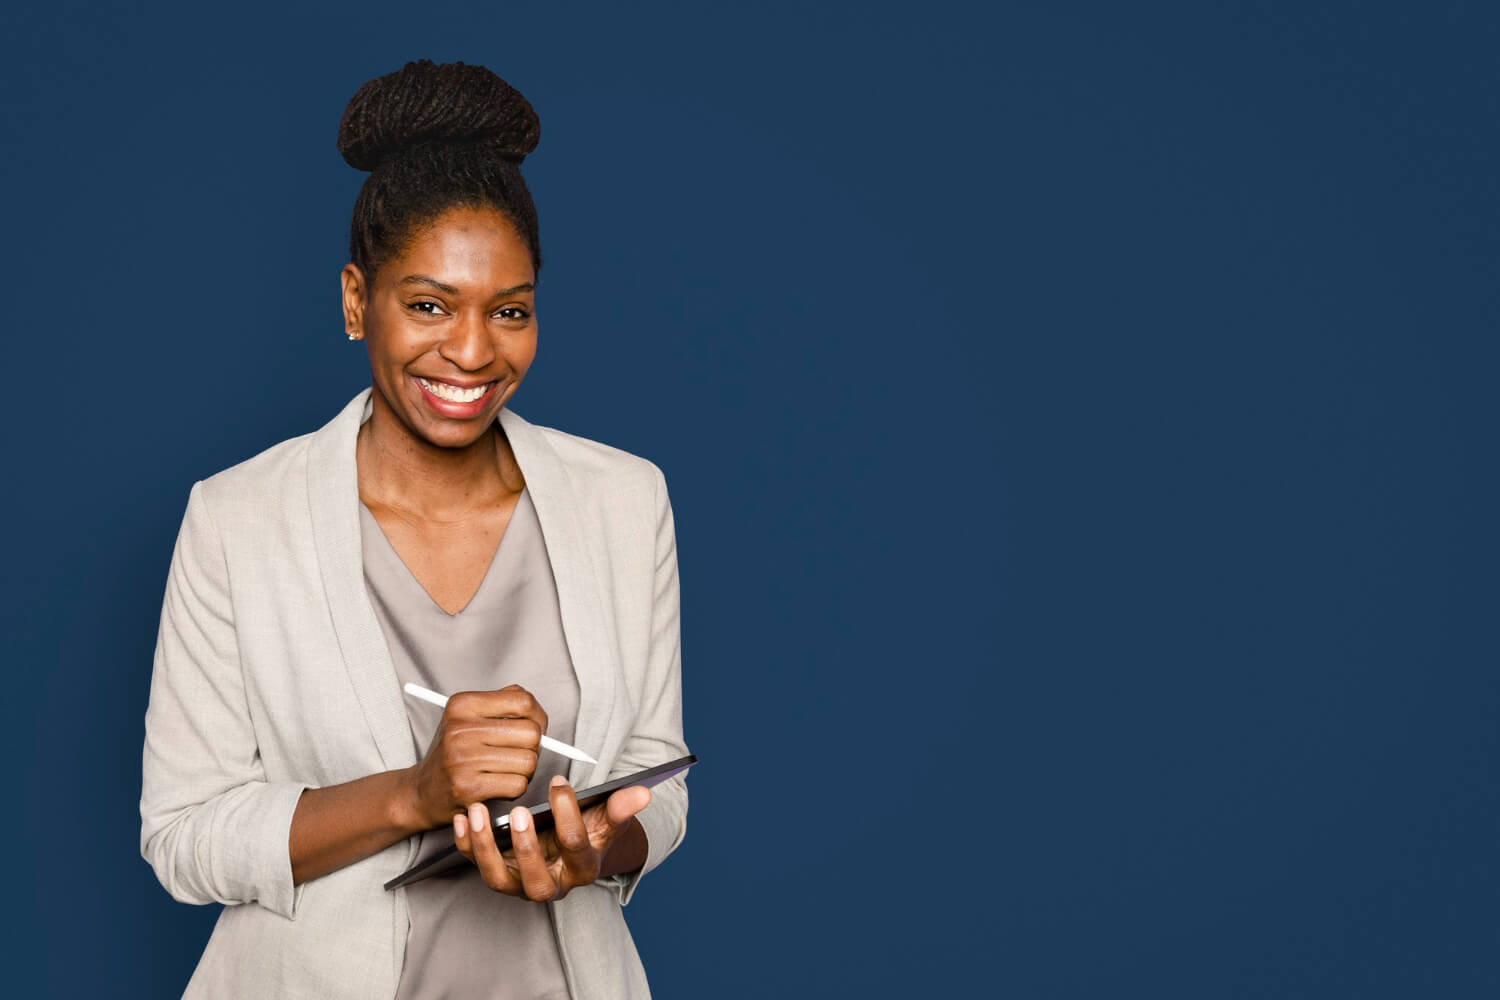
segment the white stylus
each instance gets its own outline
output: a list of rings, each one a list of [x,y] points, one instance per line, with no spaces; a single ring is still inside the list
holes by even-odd
[[[593,764],[598,764],[595,759],[583,751],[561,741],[542,735],[540,739],[541,746],[569,758]],[[413,683],[405,683],[404,690],[407,694],[440,707],[445,707],[448,701],[448,697]]]

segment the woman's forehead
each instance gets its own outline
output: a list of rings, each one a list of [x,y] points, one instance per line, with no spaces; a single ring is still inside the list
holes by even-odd
[[[425,275],[442,283],[455,286],[476,285],[495,288],[518,285],[534,280],[529,248],[510,222],[495,210],[462,207],[449,210],[418,227],[397,256],[389,262],[393,279],[400,281],[413,273]]]

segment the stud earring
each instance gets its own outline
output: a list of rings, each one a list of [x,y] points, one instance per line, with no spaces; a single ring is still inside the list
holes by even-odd
[[[352,341],[355,340],[360,339],[360,335],[354,332],[348,332],[347,335],[348,339]]]

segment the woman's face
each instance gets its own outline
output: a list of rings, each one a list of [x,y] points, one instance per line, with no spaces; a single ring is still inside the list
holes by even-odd
[[[537,345],[532,263],[528,247],[509,222],[493,208],[453,207],[415,231],[400,252],[379,266],[372,285],[354,264],[346,265],[342,277],[346,328],[365,337],[371,367],[376,406],[385,405],[413,434],[441,447],[467,447],[489,431],[500,410],[521,382],[534,357]]]

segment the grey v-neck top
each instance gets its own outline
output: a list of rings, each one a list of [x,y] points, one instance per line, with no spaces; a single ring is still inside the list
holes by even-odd
[[[516,682],[532,692],[548,715],[548,736],[572,742],[578,707],[578,685],[564,637],[554,578],[529,488],[523,490],[483,580],[468,604],[454,616],[440,608],[404,563],[363,501],[360,510],[365,583],[388,643],[398,678],[446,694],[467,690],[494,690]],[[410,923],[397,1000],[480,998],[569,998],[549,905],[489,890],[472,864],[406,886]],[[443,710],[407,696],[405,703],[418,758],[425,755]],[[521,804],[545,804],[550,776],[567,772],[568,760],[544,748]],[[419,835],[418,862],[453,842],[451,826]]]

